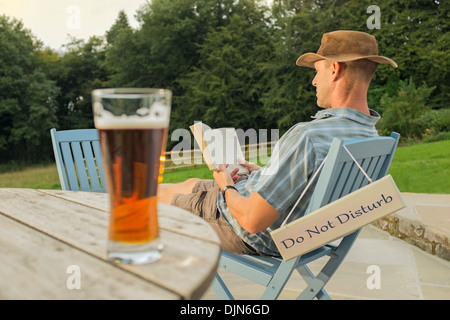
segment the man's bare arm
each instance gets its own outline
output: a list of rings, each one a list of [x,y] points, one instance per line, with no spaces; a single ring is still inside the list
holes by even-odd
[[[280,214],[256,192],[253,192],[248,198],[240,195],[236,190],[228,189],[226,192],[225,197],[229,210],[232,215],[244,229],[251,233],[256,233],[264,230],[272,224]],[[235,172],[230,174],[227,170],[225,165],[221,165],[220,170],[215,171],[213,175],[221,190],[226,186],[235,184],[233,178]]]

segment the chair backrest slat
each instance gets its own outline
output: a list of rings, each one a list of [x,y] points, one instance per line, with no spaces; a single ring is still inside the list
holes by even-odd
[[[83,141],[81,144],[89,176],[92,189],[99,189],[100,187],[100,183],[98,171],[97,171],[95,159],[93,155],[91,142],[89,141]]]
[[[63,190],[75,190],[79,189],[77,176],[73,158],[72,151],[71,143],[67,142],[60,142],[57,147],[61,149],[62,157],[60,161],[59,159],[61,165],[64,170],[62,172],[64,176],[66,183],[62,186]],[[61,175],[60,178],[61,180]]]
[[[104,171],[102,159],[102,154],[101,150],[100,141],[98,140],[94,140],[90,143],[92,143],[92,149],[94,153],[94,156],[96,160],[97,168],[99,176],[103,185],[100,190],[106,191],[106,187],[104,177]]]
[[[84,161],[83,153],[82,152],[80,142],[76,141],[71,143],[72,151],[77,172],[78,180],[80,185],[80,189],[82,190],[86,190],[90,189],[89,184],[86,168]]]

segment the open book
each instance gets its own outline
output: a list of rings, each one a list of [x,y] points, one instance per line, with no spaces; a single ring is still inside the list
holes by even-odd
[[[248,169],[238,163],[238,159],[245,160],[238,138],[235,128],[228,128],[212,129],[202,122],[198,122],[193,125],[190,128],[202,152],[205,162],[210,170],[218,170],[220,164],[228,164],[228,171],[232,172],[235,168],[239,168],[238,175],[247,174],[249,173]]]

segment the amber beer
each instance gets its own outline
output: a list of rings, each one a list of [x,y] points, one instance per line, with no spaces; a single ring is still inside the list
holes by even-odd
[[[162,159],[165,152],[170,113],[171,91],[163,89],[151,89],[119,88],[94,90],[92,95],[95,127],[99,130],[107,191],[110,195],[110,215],[108,245],[108,259],[122,263],[138,264],[147,263],[158,260],[161,256],[161,247],[159,243],[159,231],[157,217],[157,187],[162,178],[164,164]]]
[[[105,170],[108,190],[111,190],[110,194],[111,212],[109,228],[109,239],[117,242],[133,244],[141,244],[158,239],[157,206],[156,196],[158,183],[162,177],[162,166],[160,158],[164,154],[167,136],[167,128],[152,128],[150,129],[118,129],[100,130],[100,136],[104,161],[108,164]]]

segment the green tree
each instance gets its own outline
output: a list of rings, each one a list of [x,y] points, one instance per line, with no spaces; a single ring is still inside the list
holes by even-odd
[[[105,54],[105,61],[104,66],[107,72],[107,77],[106,86],[111,87],[136,87],[145,86],[145,82],[141,80],[143,65],[141,61],[144,54],[141,47],[138,43],[137,38],[138,31],[133,30],[128,23],[128,19],[125,13],[121,11],[112,27],[106,32],[107,46]]]
[[[267,12],[254,1],[241,1],[242,8],[235,8],[234,13],[228,17],[230,24],[210,30],[206,37],[204,44],[200,46],[200,55],[199,66],[189,73],[180,81],[187,92],[183,98],[186,104],[183,110],[183,118],[193,123],[194,120],[201,120],[213,126],[232,126],[242,128],[265,128],[266,118],[262,111],[261,95],[267,90],[267,71],[264,64],[271,60],[273,50],[268,31],[268,22],[265,16]]]
[[[116,39],[120,33],[124,30],[132,29],[131,28],[129,24],[128,19],[128,18],[126,14],[122,9],[119,13],[117,18],[115,22],[111,27],[106,33],[105,37],[108,44],[113,44]]]
[[[338,29],[338,20],[334,18],[335,2],[307,0],[303,1],[278,0],[273,3],[272,11],[273,17],[272,35],[275,58],[267,63],[266,68],[270,71],[269,90],[263,96],[262,101],[264,102],[263,109],[267,117],[273,120],[271,127],[279,128],[283,132],[296,123],[302,121],[309,121],[318,109],[316,103],[315,90],[311,83],[314,76],[314,70],[296,66],[295,62],[300,55],[306,52],[314,52],[318,50],[323,33]]]
[[[55,113],[56,107],[55,97],[58,93],[58,89],[53,81],[48,79],[41,64],[39,51],[41,44],[35,40],[30,31],[24,28],[22,22],[0,15],[0,141],[1,161],[18,160],[24,162],[33,162],[48,159],[51,148],[49,141],[49,130],[58,123]]]
[[[141,45],[143,72],[147,75],[146,82],[150,84],[157,84],[171,88],[179,95],[181,94],[177,79],[183,76],[198,64],[199,55],[198,48],[204,41],[207,34],[211,28],[215,29],[228,24],[231,15],[240,4],[233,0],[185,0],[181,1],[165,0],[155,0],[139,11],[138,17],[141,23],[141,27],[138,33],[138,40]]]
[[[104,40],[99,37],[91,37],[87,42],[79,39],[74,39],[69,43],[65,45],[66,50],[58,60],[50,67],[52,79],[54,79],[61,90],[61,94],[57,97],[58,109],[59,128],[64,129],[86,128],[93,127],[93,121],[91,99],[91,93],[93,89],[102,87],[107,78],[107,73],[104,66],[105,54],[105,47]]]
[[[214,1],[185,0],[187,1],[155,0],[137,11],[137,18],[141,27],[134,31],[126,24],[124,15],[120,13],[114,25],[107,34],[115,34],[115,39],[107,53],[107,65],[110,75],[110,84],[124,86],[164,87],[171,89],[179,96],[179,87],[176,80],[190,70],[192,66],[196,64],[198,57],[198,52],[197,44],[202,42],[208,23],[205,24],[205,20],[203,7],[205,3]]]
[[[393,131],[399,132],[404,138],[418,138],[420,139],[423,133],[420,126],[415,125],[416,121],[427,112],[431,110],[431,107],[426,103],[427,99],[435,89],[435,87],[428,87],[424,84],[418,87],[414,83],[412,77],[407,81],[400,81],[399,86],[399,90],[397,94],[393,96],[386,94],[381,98],[380,103],[383,107],[384,110],[382,118],[377,125],[377,126],[382,133],[386,135]]]
[[[449,1],[409,0],[389,0],[376,3],[370,0],[347,0],[340,3],[337,15],[340,20],[340,28],[364,31],[373,35],[377,38],[380,54],[390,57],[398,63],[398,70],[386,65],[380,65],[373,81],[372,88],[382,88],[387,84],[391,85],[395,82],[409,80],[411,76],[416,86],[420,86],[424,82],[431,86],[436,86],[436,89],[429,98],[430,106],[434,108],[445,107],[449,97],[448,82],[449,84],[450,38],[449,30],[450,22],[449,18],[450,6]],[[380,28],[371,30],[367,28],[366,22],[368,17],[367,8],[375,3],[380,9]],[[382,95],[372,96],[374,102],[378,103]]]
[[[183,1],[161,0],[155,0],[139,10],[137,16],[141,27],[135,30],[122,25],[113,44],[107,49],[106,58],[106,63],[109,73],[108,85],[115,86],[128,86],[163,87],[171,89],[174,94],[172,109],[171,127],[174,128],[186,125],[186,114],[192,111],[197,106],[188,104],[185,98],[185,92],[189,88],[181,85],[182,79],[186,79],[187,74],[202,64],[204,60],[200,58],[201,46],[205,43],[207,34],[211,31],[229,24],[234,13],[241,12],[246,5],[251,5],[252,1],[237,2],[233,0],[187,0]],[[118,20],[114,25],[119,25]]]

